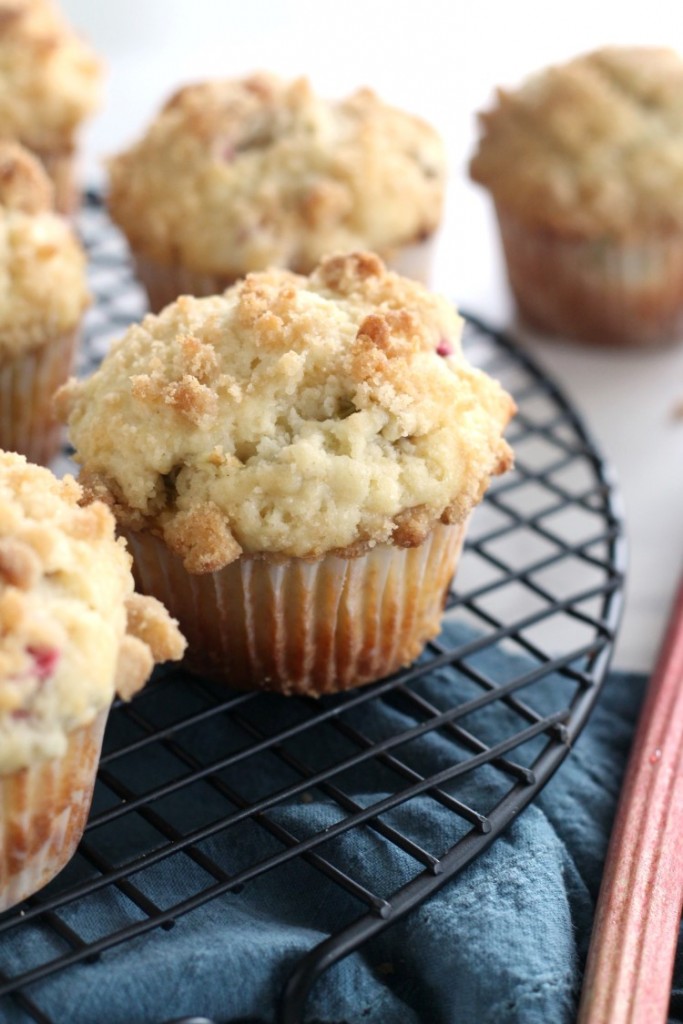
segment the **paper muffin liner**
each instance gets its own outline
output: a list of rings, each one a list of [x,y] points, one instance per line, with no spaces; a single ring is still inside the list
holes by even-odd
[[[70,860],[81,838],[89,813],[108,709],[104,709],[88,724],[69,733],[67,750],[63,757],[43,761],[0,777],[0,913],[20,902],[47,884]]]
[[[399,274],[417,281],[427,286],[431,284],[433,260],[435,247],[433,234],[427,238],[421,241],[399,247],[385,254],[383,258],[388,267]]]
[[[70,149],[59,150],[33,149],[32,151],[41,161],[55,188],[55,207],[56,211],[67,216],[75,214],[79,207],[81,198],[81,191],[76,178],[76,163],[74,151]]]
[[[133,250],[133,258],[137,277],[147,293],[150,310],[157,313],[180,295],[186,294],[201,297],[219,294],[240,279],[241,275],[230,275],[200,272],[177,264],[161,264]],[[432,236],[425,240],[396,248],[380,254],[389,268],[404,276],[414,279],[428,285],[431,277],[431,269],[434,246]]]
[[[22,453],[32,462],[47,465],[58,450],[61,438],[61,427],[52,414],[52,398],[56,390],[69,377],[77,341],[77,332],[73,331],[62,335],[40,346],[0,360],[0,449]]]
[[[124,532],[134,558],[134,571],[139,589],[160,599],[177,620],[189,643],[186,665],[192,670],[241,689],[265,689],[287,694],[321,695],[345,690],[383,677],[416,659],[428,639],[438,634],[446,595],[464,538],[466,526],[437,524],[420,546],[411,549],[382,544],[355,558],[329,554],[315,561],[295,558],[279,561],[267,558],[243,556],[215,574],[189,575],[178,557],[171,553],[161,539],[149,533]]]
[[[238,275],[224,275],[200,272],[175,264],[162,264],[133,251],[133,259],[137,277],[147,293],[149,307],[152,312],[157,313],[180,296],[185,294],[202,297],[219,294],[239,279]]]
[[[510,284],[522,319],[538,330],[604,346],[652,346],[673,341],[683,335],[683,236],[641,238],[629,240],[590,240],[566,237],[526,225],[523,221],[498,206],[497,214]]]

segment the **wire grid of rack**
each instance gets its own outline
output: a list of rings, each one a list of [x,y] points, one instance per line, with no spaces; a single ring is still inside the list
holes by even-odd
[[[45,957],[28,952],[24,962],[0,973],[0,1008],[41,1024],[56,1024],[42,990],[44,982],[152,930],[159,944],[180,916],[294,863],[305,865],[333,893],[343,892],[347,914],[336,932],[310,949],[288,981],[278,1013],[283,1024],[303,1021],[308,993],[322,972],[423,901],[483,850],[532,799],[562,761],[585,722],[606,674],[620,614],[625,557],[622,517],[611,474],[574,411],[554,385],[509,340],[471,317],[466,326],[466,348],[471,359],[499,378],[514,395],[520,409],[508,436],[516,452],[516,470],[495,482],[475,516],[445,615],[446,630],[412,667],[374,685],[321,701],[234,692],[168,667],[130,704],[117,703],[111,713],[91,816],[77,856],[51,886],[0,918],[0,943],[10,935],[22,940],[36,927],[53,939]],[[93,370],[120,329],[144,312],[144,297],[133,279],[124,243],[108,221],[97,196],[90,196],[83,211],[82,232],[90,257],[93,304],[78,372]],[[375,880],[371,861],[359,878],[342,865],[336,846],[352,831],[401,852],[401,872]],[[395,811],[426,798],[453,819],[450,840],[430,847],[396,825]],[[245,827],[268,837],[265,854],[226,865],[215,854],[215,837],[239,837]],[[162,895],[145,881],[161,866],[175,863],[188,874],[188,885]],[[417,742],[438,736],[441,752],[438,769],[428,773],[413,754]],[[359,776],[381,772],[381,794],[363,803],[354,794]],[[396,711],[395,730],[373,735],[371,710]],[[77,909],[86,902],[101,918],[95,934],[79,931]],[[482,805],[470,801],[471,784],[483,770],[494,780]],[[465,688],[460,695],[427,685],[440,673],[455,673]],[[311,823],[297,832],[277,811],[294,803],[299,817],[311,809]],[[321,801],[335,811],[322,828],[313,812]],[[117,894],[117,913],[107,918],[110,893]],[[244,781],[252,775],[262,781],[255,792]],[[172,1016],[172,1008],[161,1007],[158,1021]],[[264,758],[279,770],[262,773]]]

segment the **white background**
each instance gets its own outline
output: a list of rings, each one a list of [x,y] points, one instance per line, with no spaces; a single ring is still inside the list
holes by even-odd
[[[592,48],[610,43],[670,45],[683,53],[683,3],[659,1],[635,4],[578,0],[562,4],[551,3],[424,0],[408,3],[397,0],[289,0],[285,2],[250,0],[61,0],[67,15],[104,56],[108,70],[105,104],[85,133],[85,171],[91,180],[101,176],[101,158],[134,139],[168,93],[181,83],[213,75],[234,76],[259,69],[310,77],[318,93],[339,97],[362,85],[370,85],[387,101],[419,114],[439,129],[448,147],[451,177],[445,222],[439,240],[433,284],[449,298],[497,326],[515,326],[487,196],[468,181],[466,167],[476,136],[476,112],[488,103],[495,85],[514,85],[529,72]],[[674,409],[683,403],[683,345],[656,352],[636,353],[603,352],[525,337],[526,344],[567,390],[617,470],[625,498],[631,548],[627,611],[617,651],[617,665],[648,670],[652,665],[683,558],[683,418],[676,419]]]

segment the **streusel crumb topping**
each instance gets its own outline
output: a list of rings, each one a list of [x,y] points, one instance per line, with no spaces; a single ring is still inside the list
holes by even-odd
[[[660,232],[680,231],[683,219],[683,60],[671,50],[645,47],[610,47],[593,52],[535,75],[515,91],[498,90],[496,106],[481,115],[481,140],[470,166],[472,177],[490,190],[497,203],[530,223],[586,237],[607,235],[629,236],[652,230]]]
[[[389,256],[392,249],[430,236],[440,221],[444,187],[444,149],[435,131],[420,119],[385,104],[370,89],[362,89],[343,101],[331,102],[317,97],[306,80],[283,81],[271,75],[259,74],[241,80],[208,82],[184,87],[169,100],[138,144],[110,161],[110,210],[138,252],[164,264],[180,263],[195,270],[235,276],[276,265],[307,273],[325,253],[368,246]]]
[[[111,702],[115,691],[128,698],[144,684],[156,660],[179,659],[186,646],[175,624],[157,601],[134,594],[130,557],[122,540],[115,540],[113,515],[99,502],[82,507],[82,489],[70,476],[59,482],[49,471],[26,462],[25,457],[0,451],[0,774],[11,772],[39,758],[58,756],[65,752],[68,732],[86,723]]]
[[[460,350],[461,321],[451,305],[416,283],[388,272],[375,254],[361,253],[325,258],[308,279],[280,269],[252,274],[219,297],[183,298],[128,330],[89,380],[69,382],[57,396],[62,417],[68,419],[87,494],[109,503],[124,526],[158,532],[194,573],[214,571],[245,553],[316,558],[332,550],[378,543],[419,544],[436,521],[461,522],[481,498],[491,476],[508,468],[512,455],[501,434],[515,406],[499,384],[467,363]]]
[[[52,184],[37,159],[18,144],[0,141],[0,359],[41,344],[76,327],[89,301],[85,272],[86,266],[85,254],[68,222],[52,211],[54,193]]]

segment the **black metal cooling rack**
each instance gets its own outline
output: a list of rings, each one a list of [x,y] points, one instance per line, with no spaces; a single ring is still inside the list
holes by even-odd
[[[308,951],[288,980],[279,1009],[281,1024],[303,1022],[309,990],[324,971],[425,900],[485,848],[534,797],[562,761],[585,722],[606,674],[620,614],[625,554],[621,513],[612,476],[579,418],[554,384],[506,337],[471,317],[465,330],[468,356],[502,381],[518,401],[519,411],[508,436],[516,451],[516,470],[495,482],[475,516],[445,616],[446,629],[414,666],[374,685],[321,701],[232,692],[168,668],[130,704],[117,703],[111,713],[91,817],[76,858],[46,890],[0,917],[0,944],[12,939],[11,971],[0,956],[0,1018],[62,1024],[51,1015],[49,983],[149,932],[161,945],[178,919],[228,893],[237,894],[264,875],[301,865],[334,895],[343,894],[346,910],[337,930]],[[94,296],[79,372],[89,372],[101,359],[112,337],[144,311],[143,295],[131,276],[124,243],[109,223],[97,197],[90,197],[83,211],[82,232],[89,251]],[[354,832],[400,854],[402,870],[394,877],[366,862],[361,877],[340,866],[337,845]],[[451,839],[427,844],[396,824],[396,812],[420,800],[434,801],[452,822]],[[227,837],[238,851],[246,828],[245,851],[254,850],[253,835],[266,837],[263,855],[246,854],[227,865],[217,854],[216,839]],[[428,773],[414,755],[416,742],[438,737],[441,754],[438,769]],[[426,686],[436,673],[453,671],[466,687],[461,698]],[[381,772],[381,794],[363,802],[351,795],[367,772]],[[373,735],[371,713],[386,708],[395,714],[393,731]],[[311,820],[297,833],[278,813],[292,803]],[[160,892],[157,871],[173,868],[174,889]],[[487,771],[486,797],[472,802],[478,774]],[[321,802],[335,814],[322,828],[314,812]],[[173,1016],[173,1006],[159,1007],[159,1022]],[[264,759],[278,771],[263,773]],[[87,904],[87,928],[79,912]]]

